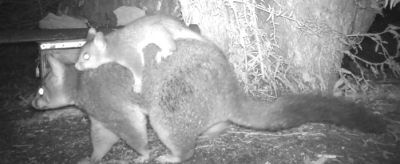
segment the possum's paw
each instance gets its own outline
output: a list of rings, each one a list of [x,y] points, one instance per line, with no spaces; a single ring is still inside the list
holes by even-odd
[[[139,156],[138,158],[134,159],[134,162],[137,163],[143,163],[149,160],[149,154],[145,156]]]
[[[156,62],[159,63],[161,62],[162,58],[165,59],[169,56],[173,54],[173,51],[161,51],[157,53],[156,58]]]
[[[166,51],[162,53],[162,57],[165,59],[174,53],[173,51]]]
[[[132,87],[134,92],[137,93],[141,93],[142,89],[142,85],[136,84],[135,83]]]
[[[157,158],[155,160],[160,163],[179,163],[181,162],[181,158],[173,155],[167,154],[169,155],[164,155]]]

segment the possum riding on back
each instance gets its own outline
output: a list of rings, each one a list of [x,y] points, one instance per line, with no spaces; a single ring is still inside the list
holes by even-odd
[[[207,40],[197,33],[191,30],[178,20],[169,16],[161,15],[155,15],[153,16],[145,16],[136,20],[122,28],[111,33],[105,36],[101,32],[97,32],[93,27],[89,30],[87,38],[87,43],[82,47],[78,61],[75,65],[76,69],[81,70],[94,69],[105,63],[116,62],[128,68],[132,73],[135,80],[133,87],[134,91],[140,93],[142,86],[142,71],[145,63],[142,49],[149,44],[153,43],[159,47],[161,51],[157,53],[156,59],[157,63],[160,63],[162,58],[165,58],[172,54],[177,48],[174,42],[177,39],[194,39],[202,41]]]

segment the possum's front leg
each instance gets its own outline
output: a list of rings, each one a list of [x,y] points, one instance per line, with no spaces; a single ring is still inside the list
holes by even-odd
[[[159,63],[161,62],[162,58],[166,59],[169,56],[173,54],[176,50],[176,45],[171,32],[163,27],[160,27],[156,29],[158,30],[154,30],[154,35],[160,36],[153,40],[149,41],[157,45],[157,46],[162,50],[158,52],[156,56],[156,62]]]
[[[114,144],[119,141],[120,138],[113,132],[105,127],[103,124],[94,118],[93,117],[89,117],[89,118],[91,122],[91,138],[93,149],[92,155],[90,159],[86,158],[78,163],[79,164],[90,164],[99,163],[101,160],[109,151]]]
[[[140,66],[136,66],[135,68],[128,67],[131,71],[133,73],[134,83],[132,86],[134,92],[139,93],[143,92],[142,91],[142,68],[144,67]]]
[[[133,91],[137,93],[141,93],[142,89],[142,73],[144,66],[144,61],[143,52],[141,51],[130,51],[130,54],[126,55],[125,55],[123,59],[117,61],[117,63],[129,69],[133,75],[133,79],[135,81],[131,83],[133,83],[132,86]],[[142,49],[140,48],[139,48],[140,50]]]

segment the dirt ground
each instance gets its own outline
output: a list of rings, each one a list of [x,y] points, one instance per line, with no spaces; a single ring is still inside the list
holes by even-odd
[[[292,129],[275,132],[256,131],[232,125],[228,129],[222,136],[211,140],[199,139],[194,157],[184,163],[191,164],[218,163],[241,164],[290,164],[294,163],[313,164],[391,164],[400,163],[400,105],[400,82],[393,81],[385,84],[375,84],[376,89],[367,93],[358,95],[356,100],[372,108],[386,119],[390,125],[388,133],[380,135],[363,133],[325,124],[308,124]],[[35,78],[33,70],[29,68],[18,70],[13,69],[1,73],[0,98],[0,164],[22,164],[26,163],[33,164],[73,164],[91,155],[92,150],[89,131],[90,123],[84,114],[74,108],[68,108],[46,112],[34,110],[30,105],[31,101],[39,83],[39,79]],[[109,164],[123,164],[132,163],[138,155],[135,151],[120,140],[103,159],[100,163]],[[151,127],[148,127],[151,152],[151,160],[147,163],[155,163],[154,158],[169,152],[158,139]]]

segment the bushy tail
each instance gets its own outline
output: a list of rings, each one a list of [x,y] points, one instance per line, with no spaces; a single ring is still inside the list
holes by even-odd
[[[340,126],[344,126],[351,129],[357,129],[364,132],[371,133],[381,133],[386,132],[386,124],[383,119],[369,111],[364,107],[353,102],[331,96],[313,95],[290,95],[292,96],[281,97],[271,104],[266,102],[259,101],[255,101],[246,96],[242,96],[242,109],[238,109],[237,115],[233,115],[230,120],[237,124],[254,128],[277,131],[275,130],[286,129],[298,126],[305,123],[311,122],[330,123]]]

